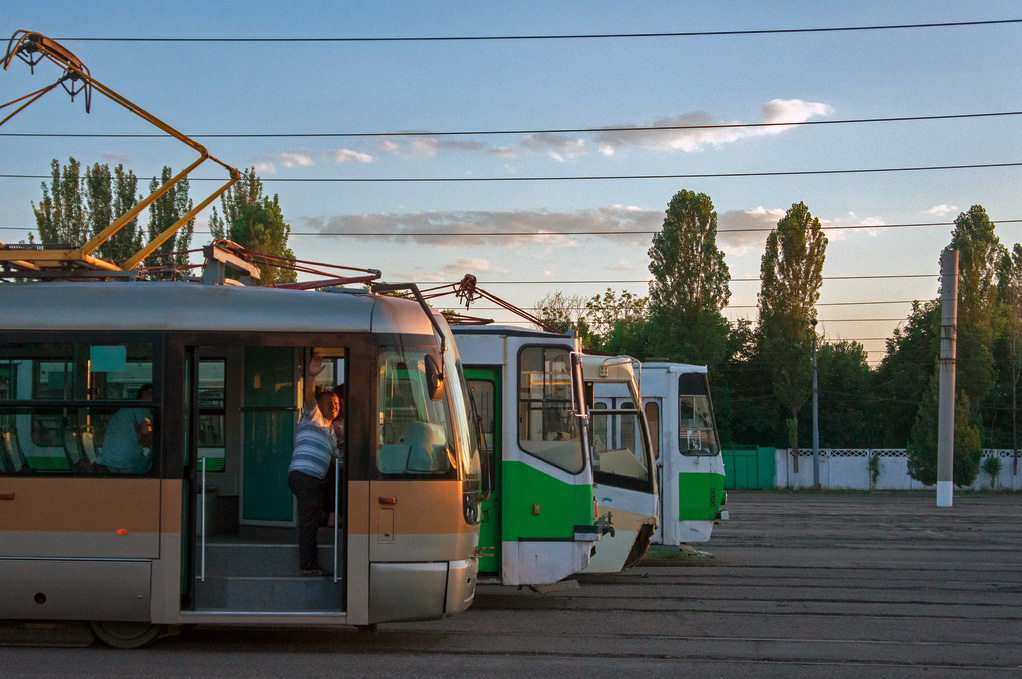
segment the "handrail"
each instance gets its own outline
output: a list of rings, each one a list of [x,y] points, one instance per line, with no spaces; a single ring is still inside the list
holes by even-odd
[[[201,488],[201,507],[200,526],[201,561],[200,572],[200,581],[205,583],[206,545],[206,485],[207,481],[206,472],[206,457],[200,457],[202,471]]]
[[[340,472],[341,462],[337,460],[334,471],[335,471],[334,506],[334,523],[333,527],[334,531],[333,542],[333,580],[335,583],[339,580],[338,567],[339,560],[338,555],[339,544],[338,544],[340,519],[339,506]]]

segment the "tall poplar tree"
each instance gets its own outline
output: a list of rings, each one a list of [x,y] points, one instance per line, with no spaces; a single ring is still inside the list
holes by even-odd
[[[194,206],[188,196],[189,184],[187,179],[183,179],[149,206],[148,241],[150,242],[183,217]],[[188,256],[185,251],[189,249],[194,228],[194,217],[154,251],[154,255],[176,253],[172,258],[164,257],[157,260],[160,264],[187,264]],[[170,167],[164,166],[159,180],[153,176],[149,186],[150,192],[154,192],[174,176]]]
[[[649,308],[654,334],[660,340],[653,350],[675,360],[698,364],[717,364],[724,358],[728,324],[721,312],[730,299],[730,274],[722,252],[716,247],[717,216],[710,198],[704,194],[681,189],[669,202],[662,230],[654,236],[649,252],[650,260],[649,269],[653,276],[650,286]]]
[[[285,222],[276,194],[272,199],[263,194],[262,184],[253,167],[243,172],[241,179],[221,196],[222,217],[214,207],[209,226],[213,238],[230,240],[252,251],[293,260],[295,255],[287,245],[291,226]],[[260,280],[264,284],[296,281],[297,273],[292,270],[260,265]]]
[[[41,241],[46,244],[76,247],[83,245],[89,239],[89,228],[81,188],[80,163],[73,158],[69,158],[69,164],[62,167],[55,158],[51,164],[51,183],[49,189],[45,183],[42,184],[43,199],[37,207],[33,201],[32,205]]]
[[[811,354],[812,332],[808,321],[815,316],[815,305],[819,298],[827,240],[818,219],[812,216],[805,204],[801,202],[793,205],[768,236],[761,266],[761,291],[759,295],[759,308],[762,355],[770,371],[774,395],[789,412],[788,429],[795,471],[798,472],[798,412],[811,394]]]

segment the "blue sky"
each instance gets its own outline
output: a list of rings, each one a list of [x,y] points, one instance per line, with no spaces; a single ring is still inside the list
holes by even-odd
[[[137,2],[51,2],[8,6],[0,19],[0,38],[23,28],[62,39],[100,81],[190,134],[517,130],[684,124],[812,121],[1020,110],[1022,24],[837,33],[539,41],[226,43],[75,41],[74,37],[275,38],[566,34],[769,29],[1012,19],[1022,17],[1018,2],[517,2],[159,3],[140,11]],[[729,173],[1019,162],[1022,158],[1018,116],[985,119],[672,132],[427,137],[203,139],[213,154],[234,166],[257,168],[295,232],[528,232],[657,230],[670,197],[681,188],[708,193],[720,216],[720,238],[733,278],[757,278],[765,233],[734,230],[771,227],[791,204],[802,200],[826,226],[948,222],[971,205],[982,204],[994,220],[1022,219],[1018,168],[845,175],[551,182],[377,183],[282,183],[279,178],[499,177]],[[299,258],[382,269],[387,280],[451,281],[474,272],[490,291],[524,307],[551,291],[592,296],[610,287],[646,294],[645,283],[598,284],[590,280],[647,280],[649,236],[589,236],[568,234],[538,237],[292,236],[291,245]],[[877,361],[887,337],[897,322],[851,320],[906,317],[909,304],[832,305],[836,303],[928,299],[936,295],[937,256],[950,239],[951,226],[830,231],[820,317],[827,337],[861,339]],[[159,139],[53,139],[0,137],[0,174],[47,175],[51,158],[124,163],[142,177],[191,162],[192,153]],[[1,132],[149,132],[144,123],[97,95],[91,114],[54,92],[5,125]],[[30,202],[40,198],[39,180],[0,178],[0,228],[0,239],[19,241],[33,224]],[[51,82],[55,69],[41,66],[34,77],[20,64],[0,76],[0,102]],[[758,282],[735,281],[730,316],[753,317]],[[1022,224],[1004,223],[997,230],[1006,246],[1022,240]],[[931,278],[840,280],[843,275],[932,274]],[[197,199],[214,184],[195,181],[191,193]],[[218,177],[213,166],[203,166],[193,176]],[[500,285],[500,280],[542,283]]]

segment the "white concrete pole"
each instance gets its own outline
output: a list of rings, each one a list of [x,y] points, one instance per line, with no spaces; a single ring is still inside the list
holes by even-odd
[[[958,251],[948,248],[943,251],[942,264],[942,304],[941,345],[939,363],[939,393],[937,493],[937,507],[950,507],[953,503],[953,462],[955,411],[955,381],[958,272]]]

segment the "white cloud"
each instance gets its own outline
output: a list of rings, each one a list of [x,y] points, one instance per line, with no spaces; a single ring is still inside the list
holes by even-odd
[[[412,138],[395,138],[382,140],[376,147],[379,152],[395,155],[418,157],[435,157],[443,151],[489,151],[488,147],[482,143],[455,138],[441,137],[416,137]]]
[[[276,174],[277,170],[275,165],[268,162],[259,161],[252,163],[252,165],[256,173],[261,174]]]
[[[780,125],[769,127],[705,127],[715,125],[738,124],[739,121],[716,119],[704,112],[692,112],[673,117],[658,119],[649,124],[633,125],[623,125],[619,127],[684,127],[701,126],[694,129],[629,131],[625,130],[599,133],[596,140],[605,156],[619,148],[632,147],[689,152],[700,152],[709,146],[718,147],[748,138],[775,135],[793,129],[793,125]],[[807,102],[797,99],[767,101],[762,107],[762,122],[772,124],[783,122],[803,123],[814,117],[832,115],[833,109],[828,105],[816,102]]]
[[[382,241],[420,242],[433,247],[474,246],[494,242],[506,247],[530,246],[533,255],[549,249],[577,246],[581,238],[611,240],[614,244],[627,246],[648,245],[651,236],[646,234],[617,234],[636,231],[658,231],[662,225],[663,215],[661,211],[642,210],[633,206],[614,205],[606,207],[569,212],[555,212],[542,210],[492,211],[436,211],[401,213],[351,214],[304,218],[308,229],[322,232],[360,234],[365,240]],[[494,237],[468,235],[491,232],[502,234]],[[573,232],[597,232],[579,235]],[[551,234],[542,236],[530,235],[536,233]]]
[[[298,167],[309,167],[314,164],[312,158],[303,153],[291,151],[289,152],[281,152],[271,155],[285,167],[289,168]]]
[[[923,213],[941,216],[960,211],[957,205],[940,204],[925,210]]]
[[[131,156],[127,154],[104,151],[100,153],[100,159],[106,163],[113,164],[118,164],[129,165],[131,162]]]
[[[347,149],[334,149],[327,151],[327,155],[335,160],[338,164],[346,162],[371,163],[374,159],[371,155]]]

